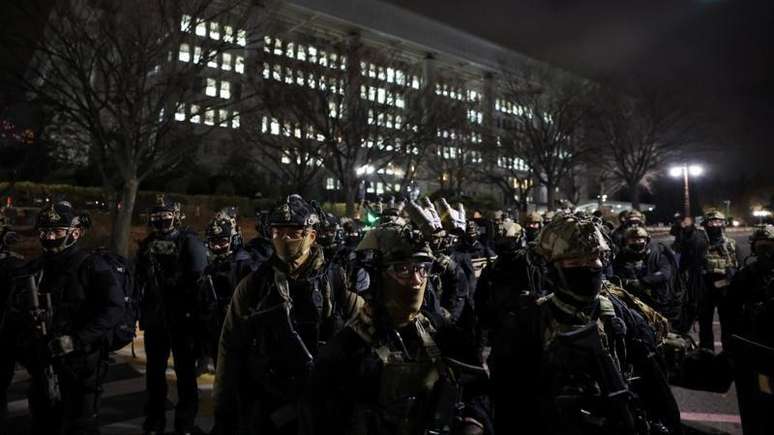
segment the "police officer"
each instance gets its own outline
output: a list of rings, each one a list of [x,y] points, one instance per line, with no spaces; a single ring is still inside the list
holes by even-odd
[[[212,358],[214,364],[217,364],[218,343],[228,305],[233,295],[234,290],[240,281],[256,268],[255,259],[243,248],[242,234],[236,220],[235,210],[232,208],[219,211],[208,224],[206,230],[207,245],[209,253],[209,262],[204,273],[204,291],[208,293],[210,305],[206,307],[206,335],[205,352],[206,356]]]
[[[335,331],[334,323],[340,323],[352,316],[360,299],[341,283],[347,283],[341,268],[327,268],[322,249],[316,245],[319,218],[311,205],[297,195],[292,195],[272,209],[270,217],[274,255],[238,285],[227,312],[221,336],[214,393],[215,407],[215,427],[213,433],[231,435],[239,429],[241,433],[288,434],[297,432],[297,403],[321,342],[327,341]]]
[[[423,314],[422,310],[433,262],[433,252],[420,233],[409,226],[385,224],[368,231],[357,249],[374,251],[372,290],[373,296],[341,333],[323,348],[315,365],[310,394],[306,401],[311,422],[304,427],[308,433],[331,434],[393,434],[458,433],[475,434],[492,433],[485,400],[474,382],[461,388],[459,381],[467,376],[485,380],[485,372],[481,368],[450,359],[461,357],[449,351],[448,344],[457,347],[452,329],[435,323]]]
[[[124,307],[123,293],[111,268],[103,258],[79,247],[79,243],[89,225],[88,217],[77,214],[69,202],[59,201],[44,207],[38,215],[36,223],[43,255],[35,259],[16,274],[7,318],[2,330],[3,353],[9,352],[29,373],[32,379],[29,401],[32,418],[32,434],[99,434],[96,418],[102,381],[107,371],[107,348],[113,335],[113,329],[122,318]]]
[[[657,342],[665,332],[665,320],[627,293],[604,282],[602,258],[610,249],[596,225],[592,222],[565,215],[556,217],[541,232],[536,249],[549,263],[555,285],[553,294],[526,305],[516,316],[504,345],[511,346],[504,354],[518,355],[506,361],[507,372],[494,381],[513,392],[506,402],[495,399],[497,432],[516,433],[521,430],[537,434],[605,434],[680,433],[680,417],[674,398],[654,357]]]
[[[661,314],[674,322],[680,316],[680,302],[676,297],[676,292],[680,288],[674,288],[678,272],[675,256],[669,248],[660,244],[652,244],[650,235],[644,227],[635,226],[627,229],[624,234],[622,248],[613,261],[614,274],[620,279],[623,287],[641,299]]]
[[[735,241],[725,235],[726,220],[724,215],[717,211],[711,211],[705,214],[702,224],[708,237],[708,244],[703,263],[704,291],[699,300],[699,343],[702,348],[714,350],[714,341],[713,322],[716,306],[722,324],[725,320],[725,308],[723,300],[728,294],[728,289],[732,279],[738,268],[738,264]],[[727,334],[721,327],[721,341],[726,344]]]
[[[760,376],[755,369],[754,364],[771,367],[772,349],[774,349],[774,226],[768,225],[755,230],[750,238],[752,253],[755,261],[742,267],[733,279],[727,300],[728,317],[722,326],[730,337],[734,333],[733,343],[740,341],[736,336],[752,341],[762,348],[769,347],[768,362],[765,356],[756,354],[740,347],[732,346],[732,357],[735,363],[735,380],[744,434],[766,434],[774,431],[774,419],[770,413],[774,402],[770,394],[770,376]]]
[[[620,225],[611,233],[611,237],[616,248],[621,248],[625,238],[625,233],[629,228],[642,227],[644,226],[644,215],[638,210],[623,211],[619,215]]]
[[[194,423],[198,410],[198,391],[196,377],[196,361],[200,353],[204,338],[201,334],[201,306],[203,298],[201,280],[207,261],[207,252],[204,244],[194,232],[182,227],[183,215],[178,204],[159,194],[149,214],[149,225],[152,232],[139,246],[136,265],[137,283],[143,290],[140,325],[144,331],[144,344],[147,357],[146,386],[148,397],[145,407],[145,421],[142,427],[147,434],[163,434],[166,426],[167,381],[166,376],[167,362],[171,351],[174,358],[174,368],[177,379],[178,402],[175,408],[174,428],[177,433],[186,434],[195,431]]]

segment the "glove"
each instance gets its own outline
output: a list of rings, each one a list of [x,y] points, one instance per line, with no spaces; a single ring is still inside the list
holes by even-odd
[[[407,210],[409,217],[414,224],[416,224],[425,235],[432,235],[442,229],[442,226],[440,218],[435,207],[429,199],[426,196],[423,201],[423,206],[414,201],[410,201]]]
[[[466,227],[466,216],[464,207],[462,203],[458,203],[457,210],[452,208],[445,198],[440,198],[442,214],[440,217],[446,231],[459,230],[465,231]]]
[[[55,338],[51,340],[48,344],[48,348],[50,353],[52,357],[58,357],[66,355],[73,352],[75,349],[75,344],[72,336],[67,335],[63,335]]]

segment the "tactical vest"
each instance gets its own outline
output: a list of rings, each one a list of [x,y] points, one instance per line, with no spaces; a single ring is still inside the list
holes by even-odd
[[[401,337],[396,331],[394,336],[374,343],[372,322],[369,309],[364,307],[363,313],[349,325],[358,335],[371,345],[371,350],[361,363],[360,371],[366,379],[375,379],[378,383],[376,400],[372,403],[357,401],[353,415],[353,426],[348,434],[382,434],[411,435],[425,433],[429,410],[437,396],[433,394],[441,377],[446,376],[440,363],[440,352],[432,336],[434,330],[429,320],[420,314],[413,322],[415,337]],[[415,355],[408,354],[409,350],[405,348],[404,340],[413,339],[418,343]]]
[[[704,259],[704,269],[707,274],[726,275],[729,269],[736,268],[738,265],[736,257],[736,248],[734,240],[723,236],[722,242],[717,244],[710,244],[707,249],[707,252]]]

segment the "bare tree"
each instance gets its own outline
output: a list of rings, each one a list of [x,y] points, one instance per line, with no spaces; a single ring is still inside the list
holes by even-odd
[[[251,46],[246,36],[254,34],[260,22],[253,2],[246,0],[226,0],[215,2],[204,0],[154,0],[141,3],[116,1],[91,2],[66,0],[57,2],[50,14],[43,39],[13,42],[27,45],[36,52],[32,65],[20,80],[34,98],[56,114],[55,121],[60,131],[68,131],[69,147],[84,155],[99,169],[106,189],[118,195],[112,234],[113,249],[123,254],[127,254],[129,230],[138,188],[146,177],[175,167],[184,155],[195,152],[202,137],[238,119],[236,112],[229,110],[236,98],[220,99],[203,90],[203,71],[219,71],[228,58],[231,70],[244,69],[242,51]],[[184,120],[200,124],[196,126],[176,121]]]
[[[595,144],[599,151],[596,162],[614,181],[628,190],[633,209],[639,209],[641,190],[647,187],[666,161],[679,153],[694,140],[692,132],[697,119],[681,105],[669,95],[657,90],[641,90],[631,97],[608,89],[600,89],[596,97],[595,111],[590,123]]]
[[[536,179],[547,191],[547,204],[550,209],[555,205],[557,189],[562,181],[579,163],[588,150],[584,142],[584,123],[590,109],[589,95],[592,85],[586,81],[562,72],[542,66],[529,66],[517,70],[504,68],[501,85],[502,105],[498,110],[509,115],[511,121],[502,129],[501,146],[510,151],[512,156],[523,160]]]

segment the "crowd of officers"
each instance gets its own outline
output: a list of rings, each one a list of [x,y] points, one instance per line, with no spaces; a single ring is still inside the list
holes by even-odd
[[[8,249],[14,234],[5,222],[0,228],[0,348],[1,426],[7,418],[6,394],[17,363],[31,374],[29,400],[34,434],[98,434],[97,410],[110,351],[126,343],[120,327],[139,319],[147,359],[144,433],[166,433],[167,361],[173,356],[177,393],[173,425],[176,434],[200,433],[194,423],[199,409],[197,378],[204,370],[215,369],[213,434],[681,434],[680,413],[668,383],[696,386],[696,378],[725,376],[711,371],[724,366],[735,376],[746,433],[774,433],[767,410],[772,404],[748,355],[731,349],[765,353],[774,343],[774,226],[758,227],[752,236],[752,259],[740,267],[733,239],[724,235],[725,216],[710,211],[698,226],[689,217],[674,226],[672,247],[652,240],[638,211],[621,214],[617,227],[596,214],[562,210],[543,215],[533,212],[517,219],[501,211],[488,218],[467,215],[463,206],[451,207],[446,200],[378,203],[369,209],[379,217],[374,228],[324,212],[317,204],[293,194],[267,212],[257,212],[258,237],[245,243],[234,210],[219,211],[205,228],[205,241],[185,226],[180,206],[161,195],[149,213],[150,235],[141,242],[129,274],[118,256],[78,246],[90,220],[63,200],[43,208],[36,222],[43,254],[27,263]],[[715,354],[712,321],[717,307],[721,322],[724,354]],[[699,347],[687,334],[698,319]]]

